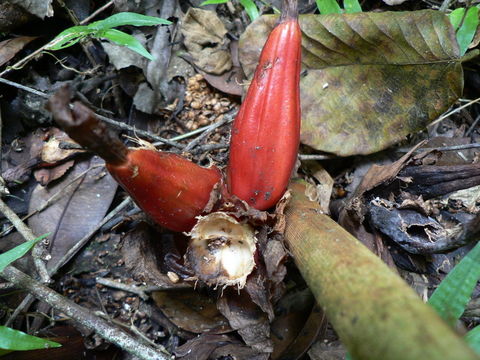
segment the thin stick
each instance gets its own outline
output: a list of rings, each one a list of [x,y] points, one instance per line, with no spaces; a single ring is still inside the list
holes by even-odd
[[[119,129],[130,131],[136,134],[144,137],[152,141],[156,141],[159,143],[164,144],[181,149],[183,148],[183,145],[176,142],[178,140],[191,136],[205,130],[199,129],[195,133],[185,134],[180,136],[172,139],[167,139],[136,128],[127,124],[117,121],[101,115],[97,113],[96,116],[101,120]],[[0,82],[17,88],[31,93],[46,99],[51,97],[47,94],[40,91],[0,77]]]
[[[428,126],[432,126],[447,118],[453,114],[458,112],[463,109],[471,105],[480,101],[480,97],[476,99],[472,100],[465,104],[446,113],[438,118],[428,125]]]
[[[90,238],[96,232],[116,215],[129,204],[131,203],[131,198],[127,198],[114,209],[99,223],[87,234],[81,239],[53,266],[48,270],[48,274],[52,277],[57,273],[60,268],[64,265],[87,243]],[[34,297],[30,294],[25,297],[22,303],[18,305],[14,312],[7,321],[6,326],[12,323],[17,316],[26,308],[30,306],[34,299]]]
[[[114,4],[114,0],[110,1],[95,11],[90,15],[81,21],[80,20],[79,25],[83,25],[89,22],[99,14],[105,10],[109,7]]]
[[[166,355],[139,341],[131,336],[123,330],[113,326],[105,320],[94,315],[91,310],[86,309],[82,307],[35,280],[12,266],[7,266],[0,276],[19,287],[28,291],[40,300],[44,302],[73,319],[89,329],[95,332],[108,341],[116,345],[143,360],[171,360],[171,355]]]
[[[190,151],[195,147],[203,140],[207,137],[218,128],[226,124],[234,119],[234,115],[227,116],[225,115],[221,120],[215,123],[211,124],[209,128],[206,130],[199,136],[193,140],[184,147],[183,152],[188,152]]]
[[[14,212],[0,199],[0,211],[15,227],[19,233],[23,236],[26,241],[31,241],[37,238],[29,227],[20,219],[18,215]],[[51,280],[44,262],[42,259],[42,251],[41,247],[42,241],[33,248],[32,255],[36,269],[43,283],[49,283]]]
[[[435,147],[419,148],[415,150],[415,152],[430,151],[430,150],[445,151],[450,151],[463,150],[476,148],[480,148],[480,143],[469,143],[471,144],[456,145],[441,147]],[[399,152],[403,152],[407,153],[412,149],[408,149],[400,148],[396,150]]]

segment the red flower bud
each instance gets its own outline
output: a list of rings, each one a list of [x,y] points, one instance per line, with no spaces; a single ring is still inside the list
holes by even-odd
[[[70,137],[86,148],[96,153],[105,160],[107,169],[111,174],[130,195],[141,209],[159,224],[171,230],[178,231],[190,231],[196,222],[196,217],[202,214],[214,187],[221,179],[221,173],[216,167],[204,168],[178,155],[172,153],[160,152],[154,149],[145,148],[129,149],[101,122],[97,118],[91,110],[79,102],[75,103],[72,112],[69,107],[70,94],[68,89],[62,88],[49,101],[49,107],[55,119]]]
[[[196,217],[202,214],[205,207],[208,202],[211,191],[221,178],[220,172],[216,167],[204,168],[178,155],[145,148],[130,149],[125,163],[118,165],[107,164],[107,168],[112,175],[130,195],[142,210],[158,223],[171,230],[178,231],[190,231],[196,222]]]
[[[233,124],[230,151],[230,157],[227,169],[227,182],[230,192],[259,210],[264,210],[274,206],[286,190],[297,156],[300,133],[300,119],[299,81],[301,65],[301,32],[297,19],[296,0],[286,0],[279,24],[273,29],[264,46],[252,81],[244,101]]]

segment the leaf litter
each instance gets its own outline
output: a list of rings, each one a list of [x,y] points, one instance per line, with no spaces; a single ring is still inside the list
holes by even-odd
[[[398,143],[410,148],[419,139],[406,136],[416,133],[449,108],[462,95],[463,81],[462,65],[452,30],[443,14],[427,10],[407,13],[394,12],[382,13],[368,12],[350,15],[305,15],[300,18],[304,34],[304,74],[301,85],[303,110],[302,151],[312,153],[320,151],[342,156],[365,155],[384,150],[380,155],[319,162],[310,160],[301,164],[298,171],[311,182],[311,197],[319,200],[323,208],[370,247],[408,279],[419,273],[427,277],[428,286],[434,287],[442,277],[435,270],[447,271],[453,266],[456,254],[478,234],[478,150],[442,151],[414,149],[401,159],[391,146]],[[272,359],[301,358],[318,336],[319,341],[309,352],[311,358],[319,359],[330,351],[343,351],[321,346],[326,324],[321,312],[307,301],[299,308],[294,307],[299,293],[308,292],[289,260],[280,238],[263,229],[260,235],[264,261],[242,291],[208,289],[201,284],[185,289],[180,275],[181,260],[173,270],[164,259],[170,251],[182,255],[182,237],[156,227],[132,208],[127,216],[105,227],[71,265],[71,274],[63,274],[60,281],[65,294],[92,309],[104,308],[111,317],[126,324],[131,323],[154,341],[164,344],[180,358],[217,358],[230,355],[238,359],[267,359],[273,349]],[[202,19],[217,24],[210,34],[195,23],[196,38],[187,28],[170,35],[184,52],[183,58],[173,51],[170,64],[185,64],[177,69],[161,67],[142,80],[150,97],[143,106],[131,111],[134,124],[163,135],[175,136],[218,121],[222,111],[235,108],[245,80],[240,70],[250,77],[264,39],[276,20],[273,16],[260,16],[243,34],[231,26],[229,8],[219,6],[216,13],[208,12]],[[65,195],[29,221],[35,232],[54,229],[55,234],[50,240],[50,262],[54,263],[92,226],[101,221],[108,210],[122,196],[100,167],[84,172],[94,164],[84,151],[58,149],[56,134],[46,143],[38,136],[36,155],[26,156],[9,183],[32,192],[29,207],[31,213],[60,189]],[[464,112],[441,125],[427,130],[432,139],[421,147],[433,148],[478,142],[478,129],[466,133],[478,111],[474,106],[471,116]],[[108,86],[119,86],[113,82],[97,87],[102,99],[92,92],[84,93],[94,106],[115,110],[115,106],[128,107],[125,103],[140,87],[125,80],[122,84],[122,102],[109,95]],[[166,287],[173,290],[150,292],[157,304],[145,302],[139,295],[97,284],[96,277],[110,277],[129,286]],[[200,147],[226,144],[227,131],[220,129],[202,141]],[[212,157],[220,163],[225,160],[225,149],[191,155],[200,162]],[[142,78],[140,71],[123,65],[115,70],[121,79]],[[235,40],[239,36],[240,64],[235,64]],[[39,147],[49,153],[51,166],[45,166]],[[96,349],[106,345],[90,336],[90,347]],[[288,337],[279,335],[275,326],[292,330]],[[326,333],[330,343],[335,344],[336,339],[330,328]],[[160,88],[164,92],[162,101],[152,101]],[[175,84],[177,90],[168,94],[166,84]],[[31,169],[42,185],[32,184]],[[376,165],[382,155],[384,166]],[[451,245],[461,248],[452,253]],[[191,76],[195,70],[203,75]]]

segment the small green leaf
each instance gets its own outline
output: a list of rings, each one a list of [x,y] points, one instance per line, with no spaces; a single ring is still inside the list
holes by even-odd
[[[345,12],[348,13],[353,13],[362,12],[362,9],[360,4],[358,0],[345,0],[343,1]]]
[[[321,14],[325,15],[326,14],[340,14],[343,12],[342,11],[336,0],[316,0],[316,3],[319,10]]]
[[[28,350],[43,349],[51,348],[56,347],[61,347],[61,344],[45,339],[26,334],[26,333],[13,329],[4,326],[0,326],[0,349],[18,351]]]
[[[454,10],[448,15],[448,16],[452,25],[455,31],[456,30],[457,30],[460,24],[464,14],[465,10],[465,8],[458,8]]]
[[[71,46],[75,44],[79,41],[92,33],[92,30],[88,29],[87,26],[75,26],[67,29],[63,31],[54,38],[51,43],[47,48],[51,50],[59,50]]]
[[[240,0],[241,5],[243,6],[245,10],[251,21],[253,21],[260,16],[259,11],[257,7],[253,1],[251,0]]]
[[[4,270],[6,266],[25,255],[34,245],[48,236],[50,234],[45,234],[33,240],[25,242],[8,251],[4,253],[0,254],[0,273]]]
[[[460,27],[457,31],[456,37],[460,48],[460,54],[464,55],[468,49],[468,47],[472,41],[475,36],[476,30],[479,24],[479,10],[477,6],[469,8],[465,17],[464,18],[463,22]]]
[[[230,0],[207,0],[203,2],[199,5],[202,6],[214,4],[221,4],[226,3]]]
[[[118,30],[114,29],[110,29],[99,33],[100,37],[111,41],[119,45],[125,46],[133,51],[134,51],[150,60],[153,60],[153,56],[146,50],[136,38],[128,34]]]
[[[428,302],[438,313],[439,315],[453,327],[464,311],[466,306],[470,299],[477,282],[480,278],[480,243],[477,244],[450,272],[440,284],[430,298]]]
[[[474,351],[478,354],[480,354],[480,326],[476,326],[475,328],[468,332],[465,336],[465,340]]]
[[[110,29],[116,27],[125,25],[140,26],[151,26],[163,24],[164,25],[168,25],[172,23],[167,20],[160,18],[149,16],[139,14],[130,12],[123,12],[111,16],[105,19],[91,23],[88,26],[89,29],[97,31],[102,31]]]

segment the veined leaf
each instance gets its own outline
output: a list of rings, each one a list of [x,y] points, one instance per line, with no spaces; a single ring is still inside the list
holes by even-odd
[[[302,41],[303,55],[302,62],[307,74],[301,78],[302,116],[301,141],[315,149],[343,156],[376,152],[402,140],[409,134],[419,131],[444,112],[458,99],[463,89],[463,72],[460,60],[460,54],[454,31],[447,16],[437,11],[423,10],[422,11],[317,15],[301,15],[299,19],[303,34]],[[239,49],[240,60],[247,76],[251,76],[258,61],[259,54],[268,34],[275,25],[276,16],[263,16],[246,29],[240,38]]]
[[[130,12],[123,12],[111,16],[105,19],[91,23],[87,27],[92,30],[101,31],[124,25],[141,26],[168,25],[172,23],[165,19],[149,16],[139,14]]]
[[[362,9],[360,4],[358,0],[345,0],[343,1],[345,12],[347,13],[351,13],[362,12]]]
[[[61,344],[45,339],[26,334],[26,333],[13,329],[4,326],[0,326],[0,349],[16,351],[32,350],[39,349],[45,349],[50,348],[61,347]]]
[[[319,10],[322,15],[331,14],[340,14],[343,12],[342,11],[339,5],[336,0],[316,0],[316,3]]]
[[[110,30],[103,31],[100,36],[105,39],[109,40],[119,45],[125,46],[130,49],[147,58],[150,60],[153,60],[153,56],[146,50],[136,38],[128,34],[118,30],[114,29],[108,29]]]
[[[472,41],[475,35],[477,28],[479,24],[479,11],[478,7],[472,7],[468,9],[468,10],[463,20],[463,23],[459,24],[460,26],[457,31],[456,36],[460,49],[460,54],[464,55],[468,49],[468,47]],[[463,13],[462,16],[463,19]]]
[[[253,1],[251,0],[240,0],[241,5],[243,6],[249,17],[251,21],[252,21],[259,17],[259,15],[260,15],[257,7]]]
[[[439,314],[439,315],[453,327],[464,311],[466,306],[470,299],[477,282],[480,278],[480,242],[454,267],[440,284],[430,298],[428,302]]]
[[[10,250],[0,254],[0,272],[2,272],[5,268],[7,266],[18,259],[25,255],[34,245],[48,236],[50,234],[45,234],[35,239],[30,241],[28,241],[23,243]]]
[[[478,354],[480,354],[480,326],[476,326],[476,327],[468,332],[464,337],[466,341],[474,351]]]

